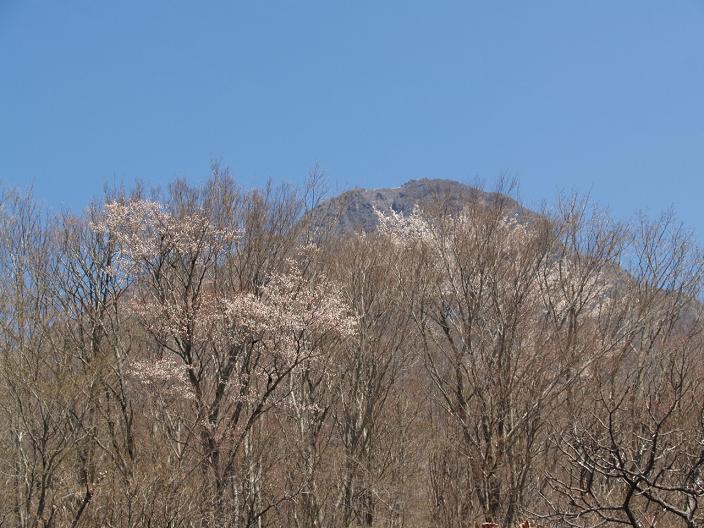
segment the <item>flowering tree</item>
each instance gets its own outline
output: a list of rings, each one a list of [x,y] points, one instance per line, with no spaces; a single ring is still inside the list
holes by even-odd
[[[167,385],[172,396],[179,396],[189,403],[185,408],[193,410],[182,417],[199,441],[187,447],[196,451],[209,475],[215,502],[208,515],[214,516],[245,514],[234,510],[235,505],[260,500],[256,486],[242,488],[240,480],[242,449],[255,425],[272,407],[283,404],[291,390],[285,382],[299,369],[326,352],[326,343],[331,339],[344,338],[354,332],[354,320],[350,318],[336,286],[322,275],[310,276],[298,266],[294,246],[268,269],[248,269],[253,259],[252,246],[263,242],[234,224],[216,224],[205,209],[195,207],[170,210],[156,202],[140,201],[107,204],[104,222],[96,227],[111,233],[119,244],[122,268],[136,278],[129,305],[153,341],[155,358],[149,368],[137,362],[134,367],[135,375],[153,386]],[[248,515],[260,515],[263,505],[250,505]],[[256,279],[251,282],[241,279],[245,273]]]
[[[506,198],[498,195],[495,202],[469,204],[460,215],[423,215],[419,211],[407,218],[397,215],[380,218],[381,230],[395,244],[407,248],[401,277],[423,276],[423,303],[417,317],[423,334],[427,368],[439,401],[458,430],[458,444],[447,446],[466,463],[465,485],[471,492],[462,497],[447,489],[434,489],[436,513],[451,524],[464,522],[461,517],[480,514],[487,521],[511,525],[528,504],[535,504],[538,488],[532,486],[537,458],[544,449],[546,421],[591,362],[602,356],[613,342],[605,339],[598,350],[590,340],[590,354],[580,356],[574,332],[596,317],[607,283],[602,274],[618,250],[618,230],[609,225],[595,226],[594,234],[583,237],[593,246],[586,248],[569,247],[568,240],[577,240],[582,228],[574,207],[560,222],[549,223],[543,219],[521,219],[521,211],[511,208]],[[440,476],[447,468],[446,463],[436,459],[436,485],[457,486]],[[448,505],[450,495],[456,503]]]

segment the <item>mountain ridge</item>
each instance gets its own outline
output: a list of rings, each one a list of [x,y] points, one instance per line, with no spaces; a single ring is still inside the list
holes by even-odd
[[[309,212],[314,225],[332,227],[337,233],[372,232],[377,228],[378,222],[376,211],[386,215],[392,212],[408,216],[417,208],[441,207],[452,212],[458,212],[469,203],[486,203],[501,201],[503,206],[518,218],[524,220],[538,214],[525,208],[508,195],[497,192],[488,192],[458,181],[447,179],[432,179],[425,178],[410,180],[396,188],[356,188],[346,191],[319,204]]]

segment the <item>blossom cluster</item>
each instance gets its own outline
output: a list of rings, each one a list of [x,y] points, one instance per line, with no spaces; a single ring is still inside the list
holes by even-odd
[[[377,228],[379,233],[384,236],[388,237],[391,242],[396,245],[401,245],[414,242],[426,242],[432,239],[432,230],[428,222],[424,217],[420,209],[416,207],[411,214],[407,215],[397,212],[393,209],[387,214],[375,208],[374,212],[377,218]]]
[[[317,249],[310,246],[302,247],[298,260],[284,261],[280,271],[270,274],[251,289],[241,289],[216,282],[215,275],[206,272],[210,267],[224,265],[225,261],[208,257],[224,249],[235,258],[241,233],[233,229],[218,228],[199,212],[175,215],[156,202],[140,200],[125,203],[115,202],[107,204],[102,219],[93,229],[109,234],[119,246],[123,262],[120,267],[138,278],[127,306],[150,333],[175,354],[152,363],[136,363],[133,367],[135,377],[146,385],[161,387],[185,398],[189,397],[188,365],[197,365],[198,372],[217,373],[233,349],[258,347],[264,355],[257,362],[258,371],[247,374],[268,376],[267,370],[285,365],[295,366],[300,361],[323,354],[327,343],[334,339],[344,339],[356,333],[356,321],[343,297],[341,288],[323,274],[301,269],[300,262]],[[228,391],[233,397],[245,402],[249,385],[238,388],[236,384],[242,380],[232,377]],[[199,277],[199,286],[193,290],[191,279],[194,273]]]
[[[181,298],[175,297],[164,299],[157,298],[152,291],[145,290],[139,298],[133,298],[129,304],[130,310],[150,332],[164,339],[171,337],[182,340],[199,341],[216,334],[218,325],[222,323],[223,315],[221,303],[213,295],[205,293],[198,298],[197,304],[185,304]]]
[[[295,264],[290,263],[290,269],[283,273],[276,274],[263,286],[259,295],[251,293],[242,293],[224,301],[224,311],[232,338],[237,339],[251,335],[255,335],[284,353],[294,353],[302,347],[315,347],[315,341],[326,336],[334,336],[342,339],[352,336],[356,330],[357,321],[350,313],[339,287],[324,276],[320,276],[313,280],[308,279]]]
[[[162,254],[173,251],[184,254],[197,252],[207,247],[210,253],[215,252],[240,239],[241,234],[237,229],[215,227],[204,214],[197,212],[179,215],[175,215],[166,210],[160,203],[147,200],[135,200],[128,202],[110,202],[105,205],[105,215],[92,226],[96,231],[105,232],[113,236],[122,250],[123,258],[133,262],[148,261]]]
[[[150,332],[164,339],[173,338],[195,342],[215,342],[222,345],[244,343],[255,341],[267,344],[272,348],[291,350],[295,346],[300,347],[305,339],[308,347],[314,341],[326,336],[333,336],[342,339],[352,336],[356,329],[356,318],[351,315],[339,287],[324,276],[311,280],[305,277],[297,267],[293,266],[289,271],[273,275],[258,293],[243,291],[224,294],[220,297],[204,292],[198,300],[197,305],[186,305],[177,297],[166,300],[157,298],[149,291],[130,302],[130,309]]]
[[[395,246],[413,247],[419,244],[429,253],[426,272],[436,271],[434,282],[437,294],[447,303],[469,291],[476,293],[481,289],[480,281],[491,283],[493,291],[502,293],[494,300],[500,303],[504,296],[508,302],[514,302],[512,296],[519,289],[524,290],[523,303],[532,305],[537,311],[548,309],[559,314],[572,307],[578,307],[579,311],[591,317],[598,317],[609,304],[614,286],[613,278],[603,271],[591,269],[587,260],[567,256],[549,255],[550,247],[536,247],[537,231],[511,215],[481,219],[475,210],[467,208],[458,215],[430,223],[417,208],[410,216],[391,211],[388,215],[376,210],[379,223],[379,232]],[[488,255],[490,259],[483,259],[481,255]]]
[[[437,226],[430,223],[420,208],[416,207],[411,214],[406,215],[392,210],[387,214],[375,208],[378,224],[378,232],[383,236],[387,237],[391,243],[397,246],[420,243],[436,252],[443,252],[448,245],[441,242],[443,237],[453,237],[468,240],[481,240],[486,234],[482,230],[486,228],[467,207],[451,220],[440,221]],[[506,215],[499,218],[496,223],[491,223],[492,237],[493,242],[497,244],[499,251],[506,256],[526,248],[535,235],[525,224],[520,222],[513,215]]]
[[[138,381],[144,385],[164,395],[176,398],[180,398],[189,400],[193,399],[194,395],[188,380],[187,371],[188,366],[176,360],[176,358],[165,356],[155,361],[135,361],[130,366],[129,373]]]

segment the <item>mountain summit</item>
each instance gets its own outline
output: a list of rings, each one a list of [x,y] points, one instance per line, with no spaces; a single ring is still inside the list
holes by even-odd
[[[451,180],[443,179],[420,179],[409,181],[397,188],[366,189],[360,188],[347,191],[336,197],[322,203],[311,212],[314,218],[314,223],[320,225],[333,225],[338,232],[370,232],[376,229],[378,222],[375,210],[388,215],[391,211],[405,215],[412,213],[416,207],[423,209],[440,206],[451,211],[460,211],[467,203],[502,200],[504,206],[522,216],[526,213],[516,201],[506,195],[485,192],[475,187]]]

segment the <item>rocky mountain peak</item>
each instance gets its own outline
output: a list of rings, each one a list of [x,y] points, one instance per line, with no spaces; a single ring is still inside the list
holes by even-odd
[[[375,210],[388,214],[392,211],[406,215],[412,213],[416,207],[423,209],[439,206],[454,211],[460,211],[466,204],[479,201],[487,203],[492,200],[508,200],[508,208],[521,211],[519,204],[507,196],[486,192],[460,182],[444,179],[420,179],[409,181],[396,188],[387,188],[371,189],[357,188],[346,192],[321,204],[312,211],[315,223],[321,225],[334,225],[338,232],[355,232],[359,231],[370,232],[376,229],[378,221]]]

